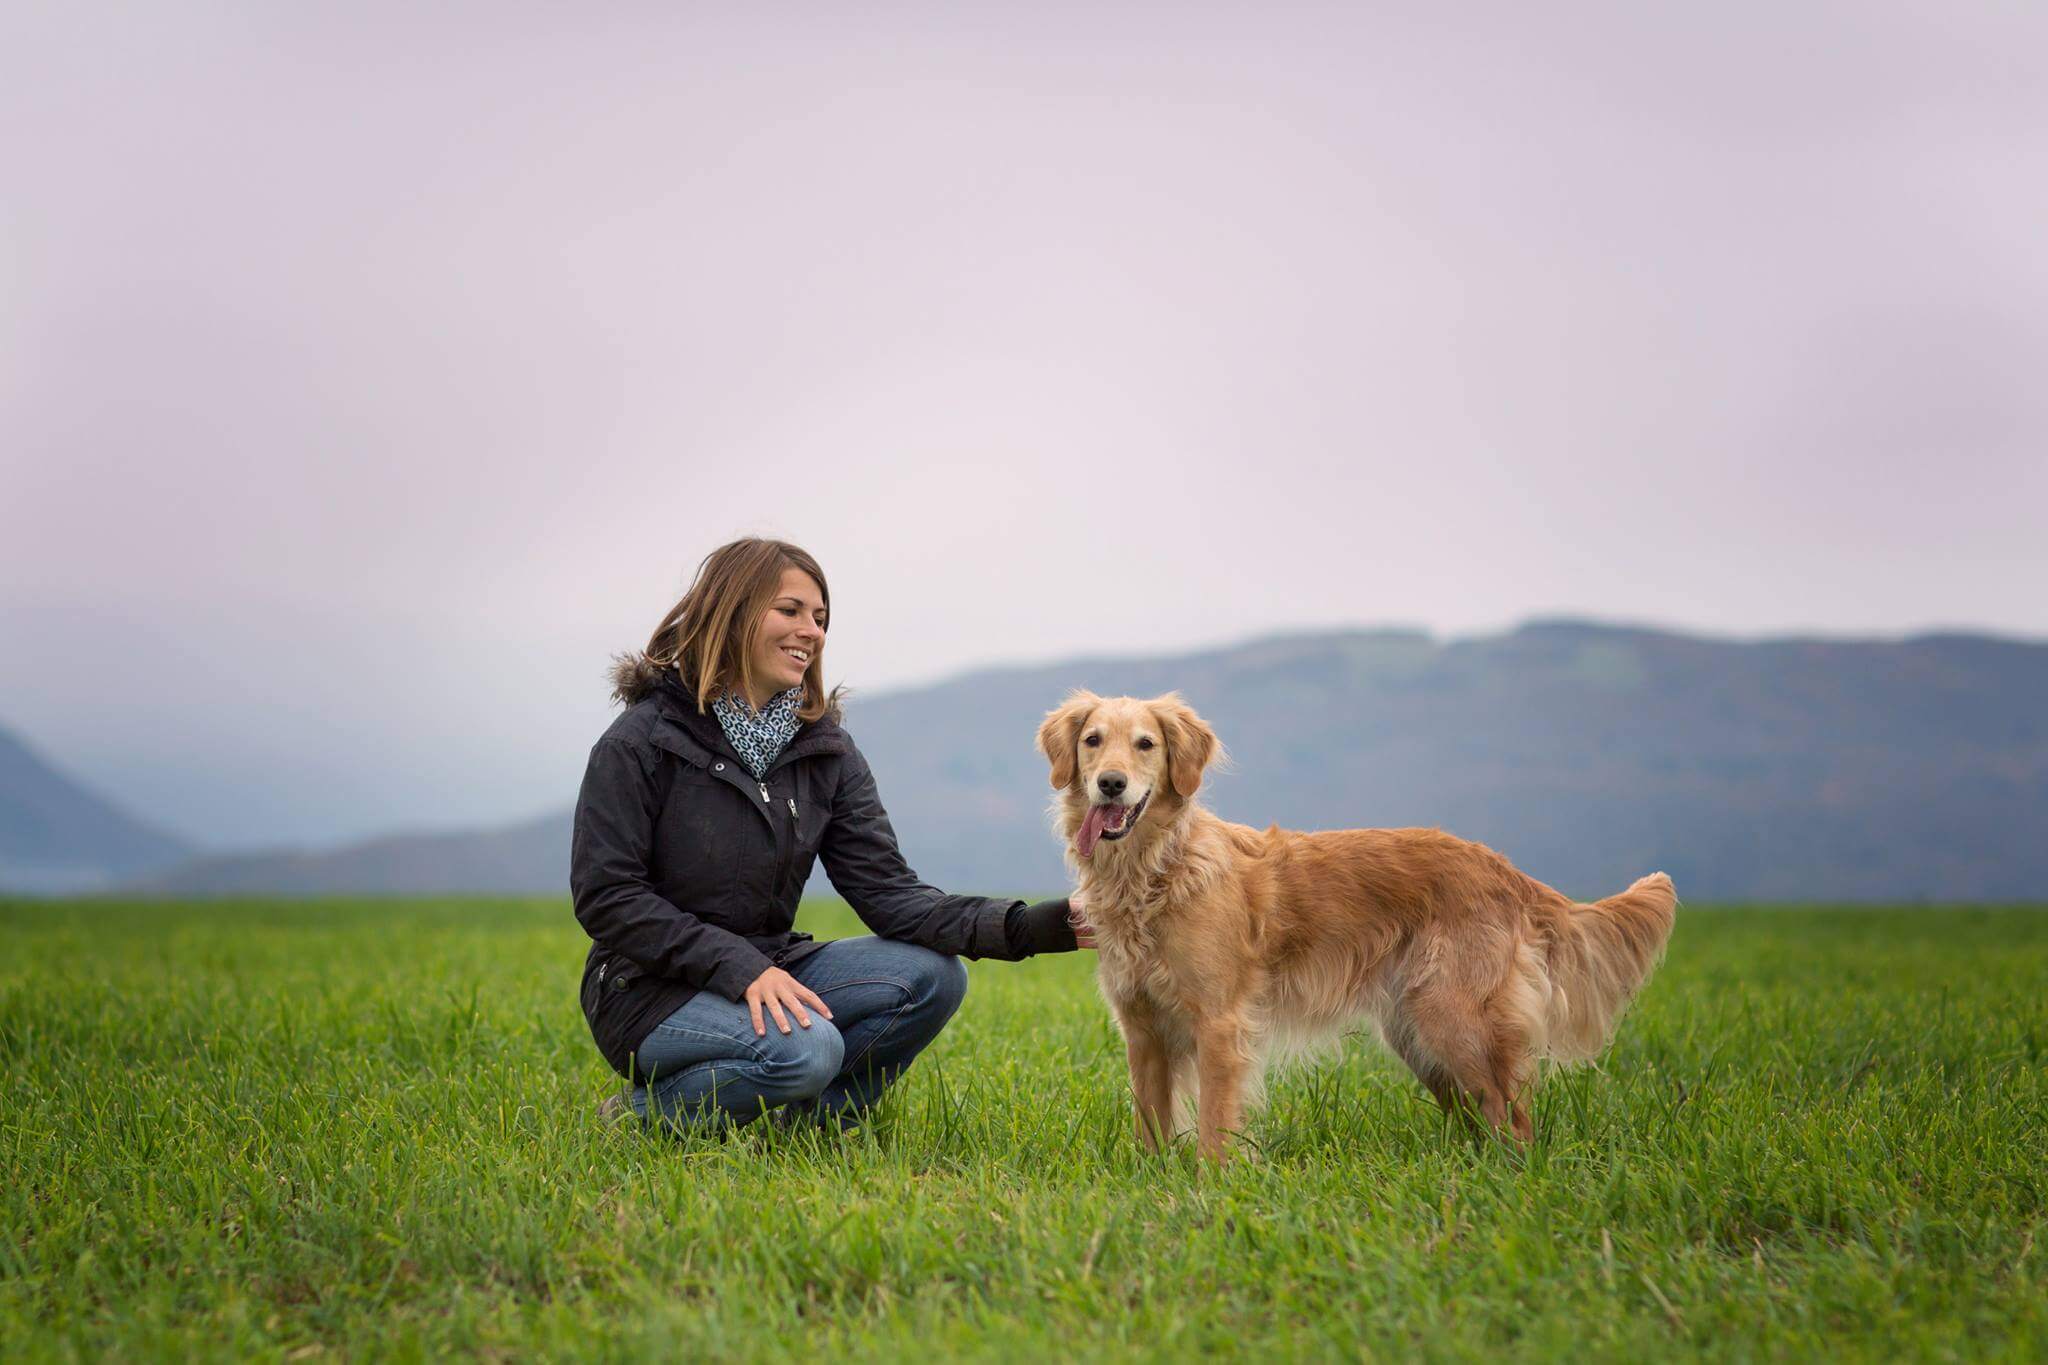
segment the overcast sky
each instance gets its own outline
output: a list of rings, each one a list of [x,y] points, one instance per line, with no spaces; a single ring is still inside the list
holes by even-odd
[[[1462,635],[1562,612],[1735,634],[1906,632],[1939,624],[2048,635],[2048,9],[2035,4],[1087,5],[101,5],[87,1],[0,10],[0,723],[150,819],[214,846],[339,839],[401,826],[486,824],[567,805],[606,708],[605,656],[641,643],[706,549],[741,532],[784,534],[822,558],[836,599],[828,675],[872,692],[996,662],[1181,649],[1279,629],[1399,622]]]

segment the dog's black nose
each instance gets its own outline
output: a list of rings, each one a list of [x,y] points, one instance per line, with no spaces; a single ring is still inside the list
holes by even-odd
[[[1098,774],[1096,781],[1099,791],[1105,799],[1113,799],[1121,796],[1127,785],[1127,778],[1121,773],[1110,771]]]

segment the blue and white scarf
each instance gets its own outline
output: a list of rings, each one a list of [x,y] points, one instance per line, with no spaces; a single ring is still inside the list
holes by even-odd
[[[735,751],[757,780],[763,779],[769,767],[794,736],[801,724],[797,711],[802,688],[798,687],[782,692],[770,700],[758,713],[734,692],[727,692],[714,699],[713,711]]]

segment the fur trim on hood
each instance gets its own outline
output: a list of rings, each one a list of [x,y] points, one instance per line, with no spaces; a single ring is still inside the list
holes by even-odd
[[[630,707],[664,685],[668,686],[681,698],[694,704],[694,700],[673,666],[657,663],[641,652],[614,655],[609,677],[613,685],[612,698],[619,703]],[[841,701],[845,688],[833,689],[828,698],[824,718],[839,723],[843,714]]]
[[[613,685],[612,699],[624,705],[632,705],[653,692],[666,675],[672,674],[673,668],[655,662],[642,653],[615,655],[609,677]]]

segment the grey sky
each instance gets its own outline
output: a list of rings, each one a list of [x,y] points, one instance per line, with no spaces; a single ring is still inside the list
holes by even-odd
[[[789,535],[821,556],[836,595],[829,674],[870,691],[1003,660],[1186,647],[1278,628],[1397,622],[1461,633],[1563,611],[1736,633],[1901,631],[1942,624],[2048,634],[2048,251],[2048,11],[2034,5],[1090,6],[99,6],[0,10],[0,722],[166,826],[221,846],[499,820],[566,804],[605,708],[604,655],[639,643],[706,548],[747,530]]]

